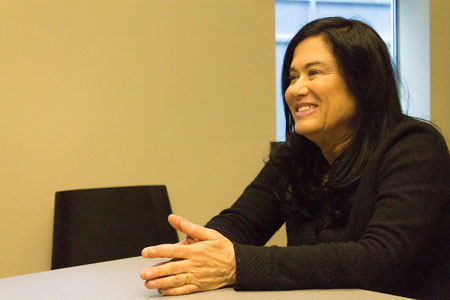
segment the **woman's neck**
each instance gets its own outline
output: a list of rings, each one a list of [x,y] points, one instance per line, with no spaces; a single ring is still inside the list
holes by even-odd
[[[337,138],[335,134],[334,139],[330,137],[326,139],[319,140],[309,139],[317,145],[318,145],[321,150],[322,154],[327,161],[331,166],[338,156],[339,157],[349,144],[351,140],[352,134],[347,134]]]
[[[345,149],[348,145],[350,141],[350,138],[337,145],[333,146],[325,145],[325,147],[319,146],[325,159],[326,159],[329,165],[331,165],[335,160]]]

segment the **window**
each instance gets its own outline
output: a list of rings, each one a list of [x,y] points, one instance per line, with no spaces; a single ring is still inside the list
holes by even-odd
[[[395,0],[275,0],[275,11],[276,53],[276,91],[277,95],[276,100],[276,121],[277,141],[283,141],[285,138],[285,124],[281,90],[281,71],[284,55],[287,45],[295,33],[305,24],[315,19],[330,16],[339,16],[356,19],[360,20],[372,26],[385,41],[390,51],[394,61],[396,61],[396,40],[395,31],[396,22]]]

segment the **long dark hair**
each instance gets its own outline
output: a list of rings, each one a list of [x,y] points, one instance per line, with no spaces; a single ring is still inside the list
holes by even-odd
[[[304,137],[295,133],[294,127],[295,123],[287,103],[283,100],[286,122],[286,150],[284,154],[292,158],[291,163],[279,166],[284,184],[281,186],[289,191],[288,200],[288,208],[296,207],[308,215],[320,207],[325,208],[334,220],[342,215],[349,206],[349,199],[360,177],[361,171],[381,139],[403,116],[400,103],[395,75],[388,50],[385,44],[378,34],[369,26],[363,22],[337,17],[330,17],[313,21],[304,26],[291,40],[286,50],[282,72],[282,88],[283,96],[290,83],[289,76],[289,70],[296,46],[308,37],[321,36],[328,44],[337,62],[339,70],[350,92],[356,98],[356,108],[354,118],[355,132],[348,146],[334,162],[329,166],[321,155],[320,150],[316,145]],[[323,175],[327,174],[328,180],[322,189]],[[307,154],[298,158],[299,151]],[[278,160],[272,155],[271,159],[274,163]]]

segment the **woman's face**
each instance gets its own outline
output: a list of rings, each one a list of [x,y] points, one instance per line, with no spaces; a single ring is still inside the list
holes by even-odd
[[[304,136],[317,144],[322,148],[322,144],[334,147],[347,140],[352,134],[351,120],[354,115],[356,103],[354,97],[349,91],[339,71],[336,61],[325,40],[320,36],[313,36],[304,40],[295,48],[289,72],[290,84],[285,93],[285,98],[295,122],[295,132]]]

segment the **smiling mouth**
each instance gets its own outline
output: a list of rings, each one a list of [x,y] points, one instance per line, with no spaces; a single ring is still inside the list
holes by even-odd
[[[312,105],[306,105],[304,106],[300,106],[297,110],[297,112],[300,112],[310,110],[318,106]]]

